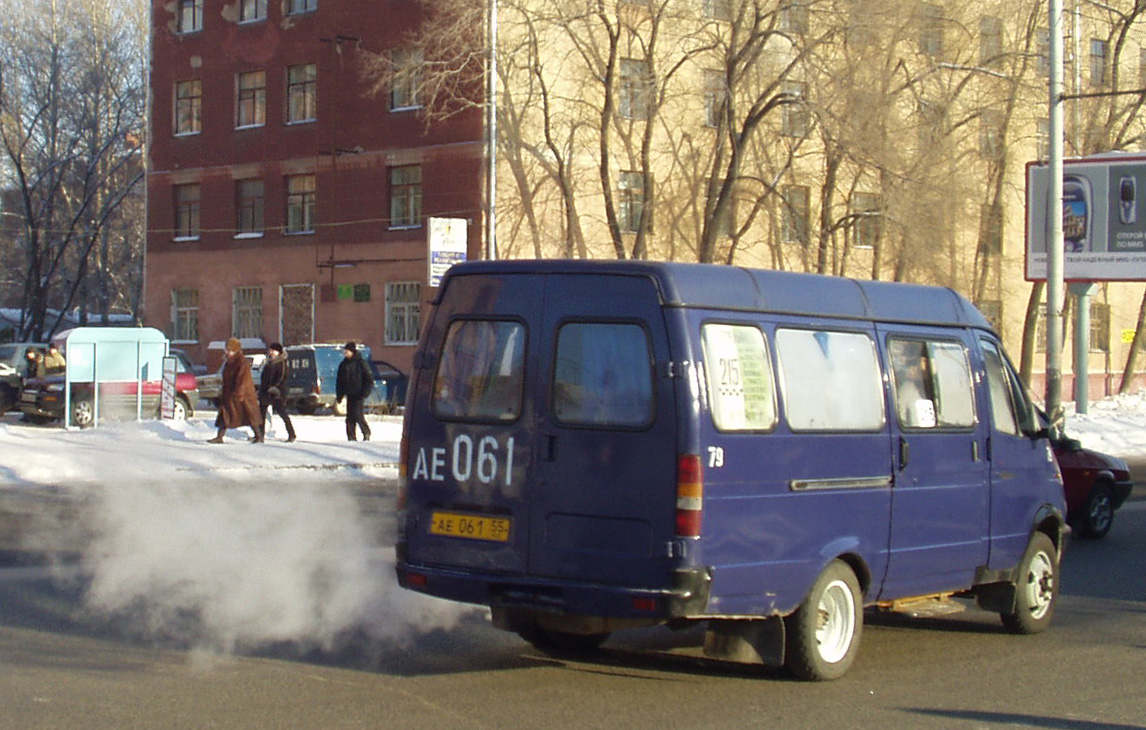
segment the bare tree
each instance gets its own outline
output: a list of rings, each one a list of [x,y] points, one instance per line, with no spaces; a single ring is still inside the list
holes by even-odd
[[[4,212],[19,219],[18,246],[23,253],[20,338],[39,339],[51,336],[60,326],[63,312],[75,307],[106,316],[111,310],[139,304],[142,281],[142,231],[140,227],[143,131],[145,126],[146,7],[103,0],[50,1],[13,0],[0,27],[0,144],[4,187],[15,192],[5,198],[16,201],[19,209]]]

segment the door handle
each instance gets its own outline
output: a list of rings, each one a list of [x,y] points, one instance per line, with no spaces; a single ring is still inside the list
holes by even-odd
[[[910,450],[908,441],[901,435],[899,438],[899,467],[900,471],[904,470],[908,465],[910,458]]]
[[[542,460],[551,462],[555,461],[556,457],[557,437],[551,434],[542,436]]]

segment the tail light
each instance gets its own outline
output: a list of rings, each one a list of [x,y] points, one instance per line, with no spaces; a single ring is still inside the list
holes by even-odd
[[[398,482],[396,502],[396,510],[405,510],[407,501],[407,482],[409,446],[409,440],[407,434],[407,429],[403,427],[403,431],[400,441],[400,445],[398,467]]]
[[[682,537],[700,537],[703,496],[703,476],[700,456],[695,454],[685,454],[678,458],[675,520],[676,534]]]

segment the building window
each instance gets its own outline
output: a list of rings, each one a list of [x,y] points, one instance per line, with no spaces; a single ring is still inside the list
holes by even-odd
[[[181,342],[197,342],[199,338],[198,325],[198,313],[199,293],[197,289],[183,288],[171,289],[172,315],[172,339]]]
[[[312,12],[318,9],[318,0],[289,0],[288,14],[292,15]]]
[[[644,176],[641,172],[629,171],[624,171],[620,173],[618,188],[618,222],[621,232],[634,233],[639,230],[646,205],[648,201],[644,184]],[[651,220],[645,230],[651,230]]]
[[[783,31],[794,34],[807,35],[809,27],[809,15],[808,0],[791,0],[789,4],[781,9],[781,27]]]
[[[197,239],[199,235],[200,221],[200,185],[196,183],[178,185],[174,186],[175,239],[180,240]]]
[[[706,126],[713,127],[719,126],[721,116],[724,111],[728,96],[726,78],[723,71],[707,69],[704,72],[704,88],[705,122]]]
[[[920,6],[919,15],[919,47],[920,53],[933,58],[942,58],[944,50],[944,12],[941,6],[929,3],[924,3]]]
[[[1000,62],[1003,51],[1003,41],[1002,22],[998,17],[987,16],[980,19],[980,30],[979,61],[981,65],[986,66],[996,65]]]
[[[202,30],[203,24],[203,0],[178,0],[178,27],[179,33],[188,33]]]
[[[803,82],[789,81],[783,84],[783,92],[788,101],[782,105],[781,134],[785,136],[796,137],[804,137],[808,134],[809,118],[806,103],[807,84]]]
[[[1101,303],[1091,303],[1090,308],[1089,348],[1090,352],[1109,353],[1110,331],[1110,305]]]
[[[1039,118],[1036,123],[1036,151],[1037,159],[1041,161],[1049,159],[1050,139],[1050,121],[1046,118]]]
[[[200,80],[191,80],[176,83],[175,92],[175,134],[180,135],[197,134],[201,132],[201,111],[202,107],[201,86]]]
[[[422,190],[422,169],[420,164],[390,168],[390,228],[405,228],[421,226]]]
[[[1050,64],[1049,60],[1050,46],[1050,33],[1049,29],[1045,27],[1041,27],[1036,32],[1036,71],[1040,77],[1049,77],[1050,73]]]
[[[1090,46],[1090,85],[1097,87],[1105,87],[1107,83],[1107,53],[1108,45],[1106,41],[1098,39],[1091,39]]]
[[[732,0],[702,0],[703,4],[703,10],[705,17],[712,19],[723,21],[730,21],[732,18]]]
[[[621,116],[626,119],[643,120],[649,117],[651,100],[650,96],[651,86],[649,68],[646,60],[625,58],[620,60],[620,72],[618,94],[618,109]]]
[[[236,107],[237,113],[236,126],[240,128],[246,127],[263,126],[265,122],[265,111],[266,93],[265,72],[260,70],[240,73],[237,78],[237,102]]]
[[[262,179],[238,180],[236,185],[237,235],[242,236],[262,235],[264,229],[264,183]]]
[[[260,287],[237,287],[233,291],[232,326],[231,336],[238,338],[258,338],[262,336],[262,291]]]
[[[287,76],[287,96],[288,100],[287,117],[287,123],[294,123],[314,121],[316,117],[317,107],[317,82],[316,65],[312,63],[288,67]]]
[[[240,0],[240,15],[239,19],[240,23],[250,22],[267,19],[267,0]]]
[[[1003,115],[996,110],[987,110],[982,113],[980,120],[980,138],[979,151],[981,159],[990,160],[998,160],[1002,158],[1004,145],[1003,134]]]
[[[807,244],[809,239],[810,190],[807,186],[790,185],[784,187],[782,191],[781,242],[786,243]]]
[[[385,336],[387,344],[415,344],[418,339],[420,327],[420,286],[418,282],[401,282],[386,284],[386,325]]]
[[[881,229],[881,224],[879,196],[873,193],[863,192],[856,192],[851,195],[851,211],[854,218],[851,227],[853,247],[862,248],[873,248],[879,243]]]
[[[424,57],[422,49],[418,48],[406,48],[392,51],[391,110],[399,110],[417,108],[421,106],[421,91]]]
[[[286,234],[314,233],[316,193],[316,180],[314,174],[289,175],[286,179],[286,190],[287,194],[286,203],[287,215]]]

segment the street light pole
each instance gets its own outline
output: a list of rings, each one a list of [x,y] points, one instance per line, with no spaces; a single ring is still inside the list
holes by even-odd
[[[497,129],[497,104],[498,8],[498,0],[490,0],[488,25],[489,41],[489,54],[486,102],[487,110],[487,193],[486,230],[487,256],[490,260],[496,260],[498,256],[496,237],[496,205]]]
[[[1063,15],[1062,0],[1049,0],[1049,169],[1050,181],[1048,193],[1047,278],[1047,305],[1046,310],[1047,336],[1046,359],[1046,408],[1053,425],[1060,428],[1064,419],[1061,399],[1062,389],[1061,362],[1062,358],[1064,289],[1063,263],[1064,255],[1064,241],[1062,211],[1063,189],[1063,99],[1064,94],[1063,71]]]

